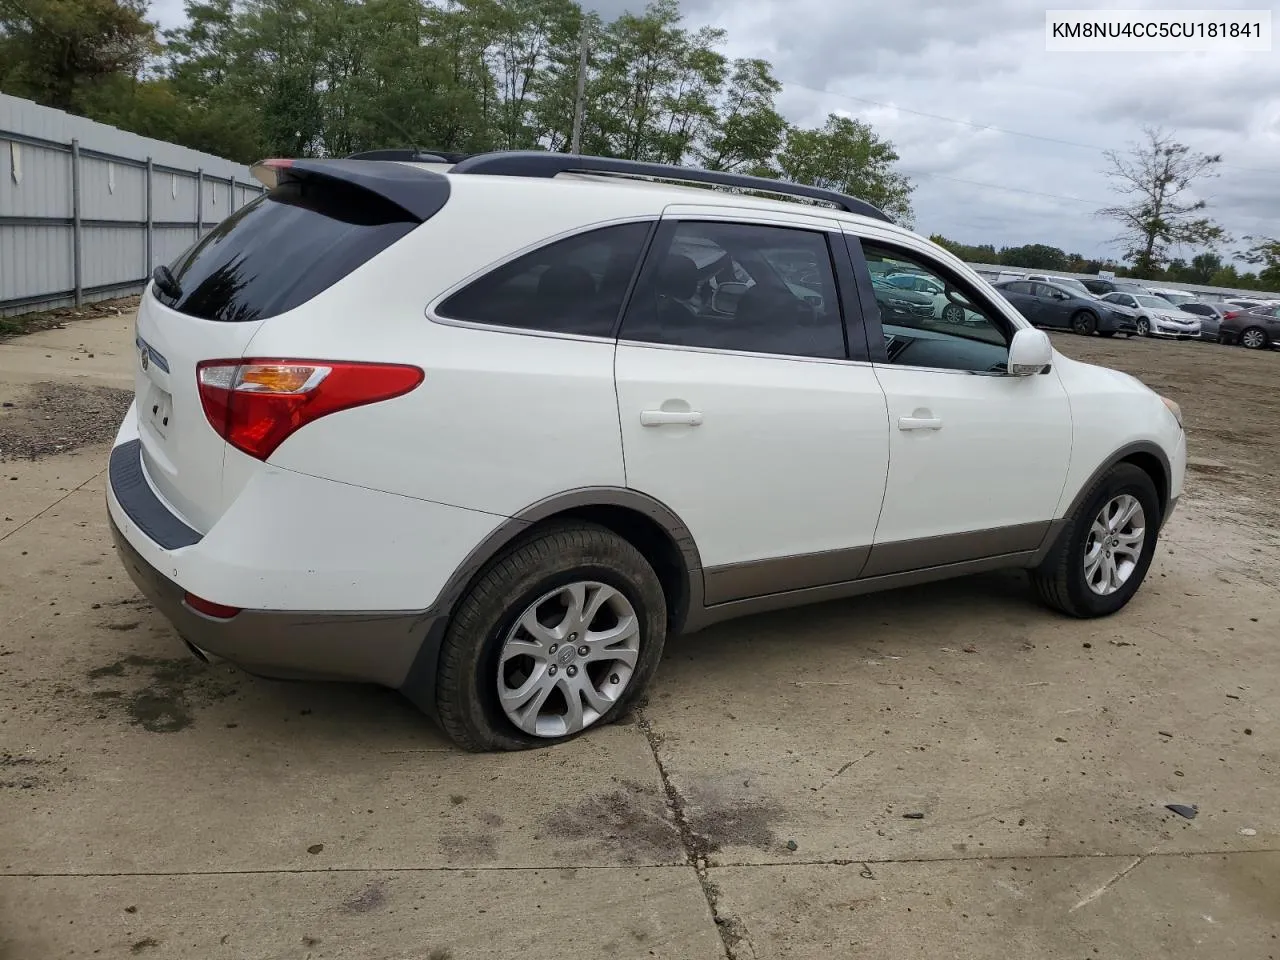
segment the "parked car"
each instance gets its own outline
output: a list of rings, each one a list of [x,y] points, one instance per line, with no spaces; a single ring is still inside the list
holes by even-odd
[[[1029,275],[1021,279],[1037,281],[1043,281],[1061,286],[1078,293],[1095,298],[1098,297],[1090,291],[1083,281],[1075,278],[1046,275]]]
[[[1200,318],[1200,339],[1215,342],[1219,341],[1219,325],[1224,315],[1229,312],[1229,308],[1221,304],[1193,301],[1182,303],[1180,307],[1185,312],[1194,314]]]
[[[1089,291],[1100,297],[1110,293],[1119,291],[1133,293],[1146,293],[1146,287],[1139,282],[1127,279],[1087,278],[1081,281]]]
[[[1152,294],[1134,294],[1119,292],[1106,295],[1102,299],[1106,302],[1127,308],[1135,313],[1138,333],[1143,336],[1165,336],[1177,338],[1199,338],[1201,329],[1200,317],[1177,308],[1162,298]]]
[[[265,160],[253,169],[268,189],[155,274],[136,313],[135,396],[111,450],[105,507],[124,567],[200,658],[225,658],[263,676],[371,681],[402,690],[468,750],[515,749],[554,743],[623,716],[655,674],[666,639],[730,617],[998,568],[1026,568],[1042,602],[1075,617],[1102,617],[1124,608],[1146,577],[1160,533],[1182,492],[1187,453],[1179,408],[1129,375],[1068,359],[959,259],[858,200],[820,189],[722,173],[545,152],[470,156],[441,173],[407,162],[324,159]],[[931,316],[887,315],[869,293],[871,270],[930,274],[966,304],[965,325],[937,325]],[[777,200],[670,184],[671,179],[771,193]]]
[[[1233,311],[1226,314],[1220,323],[1219,332],[1220,341],[1225,344],[1238,343],[1250,349],[1262,349],[1280,344],[1280,306],[1264,306],[1245,311]]]
[[[931,298],[932,316],[941,321],[954,324],[965,322],[966,312],[963,306],[947,298],[945,285],[934,277],[915,273],[895,273],[884,276],[884,283],[890,287],[909,290],[926,295]]]
[[[1173,289],[1153,287],[1148,287],[1145,292],[1163,299],[1175,306],[1180,307],[1187,303],[1197,303],[1201,301],[1195,296],[1187,292]]]
[[[996,284],[996,288],[1035,326],[1067,328],[1079,334],[1088,335],[1096,332],[1106,337],[1121,333],[1133,334],[1137,332],[1136,316],[1130,311],[1103,301],[1087,293],[1083,294],[1059,285],[1042,281],[1021,280]]]

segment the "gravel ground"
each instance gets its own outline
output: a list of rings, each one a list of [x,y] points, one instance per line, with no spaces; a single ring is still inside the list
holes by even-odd
[[[0,407],[0,462],[18,460],[36,460],[55,454],[70,452],[87,445],[105,443],[112,439],[132,399],[132,392],[102,387],[87,387],[47,382],[33,385],[25,395]]]
[[[78,307],[68,307],[8,317],[0,317],[0,342],[10,337],[46,330],[63,328],[73,322],[128,313],[136,311],[140,298],[135,296],[95,302]]]

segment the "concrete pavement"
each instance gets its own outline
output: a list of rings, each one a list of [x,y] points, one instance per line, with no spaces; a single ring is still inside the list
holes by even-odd
[[[646,706],[635,719],[555,749],[489,757],[459,754],[395,693],[354,686],[274,683],[193,661],[126,579],[109,547],[103,507],[104,443],[37,461],[0,463],[0,959],[69,957],[402,958],[827,958],[832,956],[1022,958],[1280,956],[1279,674],[1275,647],[1280,563],[1273,541],[1233,521],[1240,506],[1188,492],[1140,596],[1117,618],[1079,624],[1038,609],[1018,574],[982,577],[728,623],[671,644]],[[8,399],[45,380],[129,386],[128,323],[112,317],[0,345],[0,390]],[[1164,809],[1171,802],[1198,806],[1192,821]]]

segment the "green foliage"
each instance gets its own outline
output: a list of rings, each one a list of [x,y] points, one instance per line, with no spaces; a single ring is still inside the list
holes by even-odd
[[[1070,265],[1068,255],[1059,248],[1042,244],[1029,244],[1023,246],[1002,248],[999,253],[999,263],[1003,265],[1053,271],[1068,271]]]
[[[451,151],[570,148],[583,31],[589,39],[581,149],[586,153],[779,177],[854,193],[909,222],[911,183],[895,170],[898,154],[864,123],[832,115],[820,130],[791,128],[775,107],[781,87],[767,60],[728,60],[721,51],[725,30],[685,28],[677,0],[653,0],[641,13],[625,13],[607,24],[572,0],[186,0],[186,24],[158,39],[144,16],[146,0],[0,0],[0,89],[128,129],[248,163],[269,156],[336,156],[397,145]]]
[[[1248,236],[1245,239],[1253,244],[1240,257],[1244,262],[1262,267],[1257,276],[1259,286],[1266,291],[1280,291],[1280,240],[1272,238]]]
[[[892,169],[898,157],[891,144],[877,137],[868,125],[847,117],[831,114],[823,128],[810,130],[789,128],[783,148],[776,160],[782,179],[836,190],[862,198],[879,207],[900,223],[911,224],[910,194],[914,188],[908,179]]]
[[[0,90],[70,112],[82,112],[86,99],[104,84],[121,77],[136,77],[156,45],[154,26],[145,20],[146,0],[0,0]]]

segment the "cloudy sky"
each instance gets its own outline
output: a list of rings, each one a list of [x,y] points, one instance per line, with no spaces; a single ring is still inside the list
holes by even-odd
[[[1236,238],[1248,234],[1280,235],[1280,45],[1268,53],[1046,53],[1044,36],[1045,8],[1269,9],[1280,28],[1280,9],[1254,0],[1223,0],[1044,3],[1009,0],[681,0],[690,26],[712,24],[728,28],[727,55],[769,58],[785,85],[779,106],[793,124],[820,125],[831,112],[843,112],[869,123],[898,148],[901,169],[915,181],[916,229],[970,243],[1021,244],[1041,241],[1089,256],[1116,254],[1113,225],[1094,216],[1096,208],[1115,201],[1104,172],[1103,150],[1131,143],[1145,124],[1162,126],[1199,151],[1223,154],[1220,176],[1201,186],[1210,211]],[[643,8],[643,0],[586,0],[606,17]],[[181,0],[159,0],[152,15],[168,27],[181,17]]]

